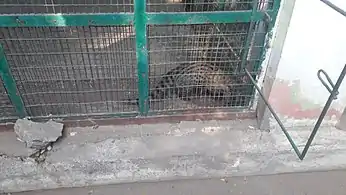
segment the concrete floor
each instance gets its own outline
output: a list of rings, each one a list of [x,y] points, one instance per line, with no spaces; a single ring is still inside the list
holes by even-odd
[[[226,194],[243,195],[307,195],[344,195],[346,188],[346,170],[332,170],[334,171],[282,174],[262,176],[236,177],[224,179],[185,180],[149,183],[142,183],[124,184],[101,186],[82,188],[69,188],[44,191],[35,191],[29,192],[13,193],[19,195],[58,195],[63,194],[86,195],[109,195],[113,194],[130,195],[162,194],[167,195],[208,195],[213,194],[222,195]]]
[[[237,121],[193,121],[174,124],[168,124],[116,126],[100,126],[96,128],[76,128],[66,129],[65,136],[58,142],[54,144],[53,149],[46,154],[45,161],[38,164],[26,156],[29,152],[22,143],[17,140],[14,132],[0,133],[0,192],[17,192],[33,190],[52,189],[67,187],[79,187],[95,185],[121,184],[132,182],[149,182],[168,180],[178,180],[183,178],[196,179],[275,174],[320,171],[340,169],[346,169],[346,132],[328,127],[321,128],[304,160],[300,162],[280,128],[266,132],[254,129],[256,121],[248,120],[241,120]],[[304,146],[311,130],[294,128],[294,130],[289,130],[293,138],[300,149]],[[187,186],[199,185],[205,181],[192,182]],[[261,186],[262,179],[252,182],[256,186]],[[214,185],[215,181],[210,181],[200,186]],[[140,184],[139,188],[150,188],[149,184]],[[269,179],[268,183],[277,182],[275,178]],[[163,189],[162,184],[154,184]],[[187,185],[183,181],[181,185]],[[229,188],[219,188],[225,190]]]

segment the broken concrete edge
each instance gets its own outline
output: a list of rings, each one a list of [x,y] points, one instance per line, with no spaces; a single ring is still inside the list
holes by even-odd
[[[48,144],[57,141],[57,139],[61,137],[64,125],[64,124],[56,122],[52,120],[48,120],[48,121],[44,123],[34,122],[30,120],[26,119],[18,119],[15,124],[14,127],[14,132],[16,133],[19,140],[26,143],[26,147],[36,149],[41,149],[47,145]]]
[[[45,153],[51,150],[53,143],[57,141],[58,139],[62,137],[63,133],[64,124],[54,121],[51,119],[45,122],[37,122],[31,121],[28,117],[23,119],[18,119],[14,125],[14,132],[16,133],[17,139],[25,144],[27,148],[33,150],[31,154],[28,157],[24,156],[18,156],[22,159],[30,158],[35,159],[39,163],[45,161]]]

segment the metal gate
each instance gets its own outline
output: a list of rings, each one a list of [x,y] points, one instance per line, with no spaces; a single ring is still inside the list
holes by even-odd
[[[61,118],[84,117],[128,117],[185,114],[218,111],[226,112],[250,110],[254,95],[254,85],[248,80],[238,84],[231,104],[221,105],[213,98],[205,94],[195,100],[187,101],[174,97],[166,97],[159,101],[150,99],[150,93],[162,75],[180,64],[198,62],[210,63],[224,68],[229,77],[241,77],[245,74],[241,67],[247,67],[254,79],[258,75],[265,50],[267,37],[275,22],[280,5],[280,0],[188,0],[173,2],[177,0],[133,0],[61,0],[5,0],[0,2],[0,74],[2,82],[0,86],[0,120],[4,121],[27,116],[38,118],[56,117]],[[132,104],[138,98],[138,105]]]

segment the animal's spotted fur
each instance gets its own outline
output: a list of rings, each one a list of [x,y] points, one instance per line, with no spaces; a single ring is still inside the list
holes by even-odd
[[[151,92],[150,96],[154,99],[160,99],[167,98],[167,96],[177,95],[180,98],[185,99],[189,99],[194,96],[202,96],[217,97],[224,96],[230,93],[230,85],[233,85],[229,75],[222,71],[216,68],[215,65],[207,63],[191,63],[189,64],[182,64],[171,70],[164,75],[163,76]]]
[[[170,98],[174,95],[178,97],[183,100],[189,100],[194,97],[207,97],[212,98],[216,100],[222,100],[229,99],[232,94],[235,81],[230,75],[223,71],[219,69],[214,65],[209,63],[199,62],[200,63],[181,64],[171,70],[162,76],[155,86],[150,92],[150,99],[163,99]]]

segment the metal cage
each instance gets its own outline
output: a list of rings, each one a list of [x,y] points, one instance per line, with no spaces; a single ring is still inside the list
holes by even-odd
[[[179,65],[199,62],[212,64],[222,70],[225,75],[232,79],[243,78],[245,74],[241,67],[247,67],[255,79],[258,76],[266,44],[265,40],[275,21],[281,0],[165,0],[134,0],[109,0],[5,0],[0,3],[0,75],[3,83],[0,87],[0,120],[6,121],[13,118],[29,116],[35,118],[56,117],[60,118],[83,117],[120,117],[155,116],[218,111],[218,112],[251,111],[254,95],[254,87],[248,78],[232,86],[232,94],[226,97],[231,103],[225,105],[216,100],[215,95],[201,94],[187,101],[175,96],[154,100],[150,95],[158,81],[168,72]],[[181,73],[186,79],[192,76],[188,74]],[[214,86],[197,86],[206,88]],[[183,88],[188,86],[174,86]]]

